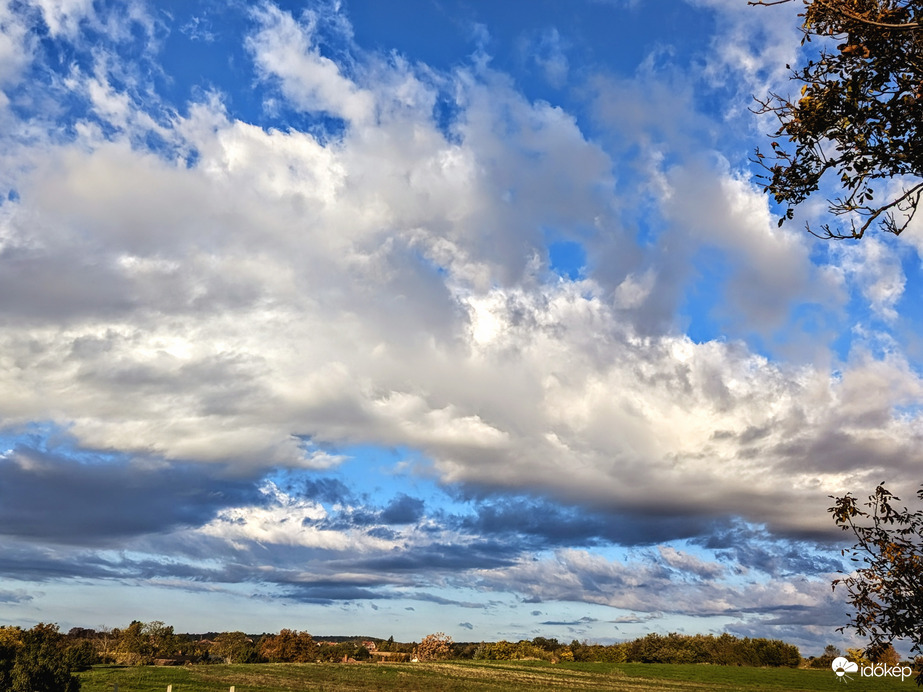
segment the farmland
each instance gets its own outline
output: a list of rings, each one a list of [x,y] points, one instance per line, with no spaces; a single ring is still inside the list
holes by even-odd
[[[116,683],[120,692],[162,692],[171,684],[173,692],[227,692],[232,684],[237,692],[288,692],[309,690],[321,692],[357,692],[371,690],[418,690],[440,692],[499,692],[517,690],[610,690],[614,692],[703,690],[783,690],[787,692],[836,689],[837,680],[831,671],[782,668],[753,668],[729,666],[652,664],[574,663],[551,664],[543,661],[452,661],[439,663],[291,664],[211,665],[176,667],[137,666],[133,667],[99,666],[80,674],[83,692],[112,692]],[[914,689],[913,681],[856,679],[853,686],[864,691]]]

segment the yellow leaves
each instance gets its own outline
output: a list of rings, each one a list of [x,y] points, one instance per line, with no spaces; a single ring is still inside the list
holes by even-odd
[[[809,91],[809,85],[806,84],[802,86],[801,91],[802,98],[798,102],[797,110],[805,111],[809,110],[815,105],[813,96]]]
[[[840,46],[840,52],[844,55],[862,58],[866,58],[870,57],[870,51],[865,45],[859,44],[849,44],[851,45]]]
[[[7,626],[0,626],[0,646],[16,647],[22,644],[22,631],[19,627]]]
[[[854,648],[847,648],[847,655],[850,660],[855,662],[861,666],[866,666],[871,664],[871,661],[866,658],[862,649]]]

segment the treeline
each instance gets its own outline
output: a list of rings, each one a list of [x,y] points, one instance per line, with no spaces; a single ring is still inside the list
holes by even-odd
[[[125,628],[105,628],[98,630],[74,628],[67,635],[73,646],[80,646],[91,652],[93,663],[105,663],[121,665],[162,665],[220,663],[285,663],[363,661],[372,658],[371,651],[389,651],[396,655],[390,660],[403,660],[395,654],[403,653],[408,661],[416,644],[402,644],[389,640],[365,640],[359,637],[338,642],[327,636],[317,641],[309,632],[285,629],[276,634],[249,635],[240,631],[199,635],[175,633],[173,627],[158,621],[148,623],[134,621]]]
[[[95,661],[95,652],[91,644],[71,640],[59,632],[57,625],[41,623],[28,630],[15,627],[0,627],[0,690],[15,692],[79,692],[80,680],[72,673],[88,669]]]
[[[556,661],[670,663],[701,663],[761,667],[798,667],[802,660],[798,648],[782,641],[759,638],[738,638],[726,633],[719,635],[685,635],[671,633],[666,635],[652,634],[631,641],[606,646],[573,641],[568,645],[562,645],[557,640],[538,637],[530,641],[524,640],[514,643],[503,641],[489,643],[484,642],[476,646],[470,656],[475,659],[492,660],[542,659]],[[460,653],[464,655],[471,648],[468,644]]]
[[[889,667],[901,665],[901,656],[893,646],[890,644],[873,652],[867,652],[858,648],[848,648],[844,657],[860,666],[866,666],[876,664],[884,664]],[[807,662],[809,668],[829,669],[836,658],[843,655],[838,648],[832,645],[827,645],[822,655],[818,657],[810,657]],[[906,663],[919,667],[923,666],[923,657],[918,656],[912,661]]]
[[[316,640],[308,633],[284,629],[278,635],[266,634],[257,637],[250,637],[241,632],[224,633],[217,635],[211,643],[208,651],[210,660],[218,659],[227,663],[252,663],[256,662],[289,663],[367,661],[373,658],[372,652],[387,652],[389,661],[409,661],[416,644],[400,644],[393,641],[369,640],[354,638],[343,641],[337,641],[329,637]]]
[[[442,633],[426,636],[420,643],[357,637],[346,640],[330,637],[314,637],[306,631],[284,629],[277,633],[250,635],[239,631],[198,635],[175,633],[173,627],[158,621],[146,623],[134,621],[124,628],[73,629],[63,636],[54,625],[39,625],[29,631],[14,627],[0,627],[0,690],[33,690],[25,683],[38,675],[27,670],[42,668],[36,661],[44,661],[44,676],[65,682],[46,689],[77,690],[70,681],[71,673],[99,663],[123,665],[165,665],[222,663],[302,663],[383,660],[395,661],[461,659],[494,660],[540,659],[555,662],[586,662],[695,663],[763,667],[797,667],[803,662],[797,648],[782,641],[758,638],[738,638],[729,634],[713,635],[650,634],[635,640],[609,645],[592,644],[575,640],[568,645],[552,638],[537,637],[531,640],[457,643]]]

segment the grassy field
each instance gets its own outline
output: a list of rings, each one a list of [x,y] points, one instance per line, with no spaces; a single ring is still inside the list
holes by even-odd
[[[174,692],[227,692],[232,684],[237,692],[290,692],[297,691],[350,692],[386,690],[413,690],[441,692],[499,692],[517,690],[604,690],[616,692],[702,690],[727,691],[776,690],[790,692],[836,689],[862,691],[912,690],[916,688],[913,681],[865,679],[855,675],[848,686],[841,686],[831,670],[764,669],[699,665],[573,663],[554,665],[539,661],[501,662],[451,661],[442,663],[364,664],[283,664],[217,665],[182,667],[98,667],[81,674],[82,692],[112,692],[116,683],[120,692],[164,692],[170,683]]]

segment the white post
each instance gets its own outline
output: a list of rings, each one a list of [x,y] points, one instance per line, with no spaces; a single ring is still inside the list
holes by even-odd
[[[167,687],[167,688],[166,692],[172,692],[172,684],[169,684]]]
[[[235,686],[231,686],[229,692],[235,692]]]

